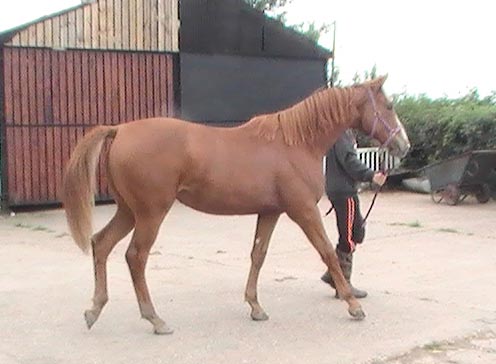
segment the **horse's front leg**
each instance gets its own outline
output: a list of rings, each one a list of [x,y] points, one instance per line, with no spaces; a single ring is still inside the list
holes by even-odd
[[[288,211],[288,216],[300,226],[312,244],[316,249],[327,266],[332,278],[335,283],[339,296],[349,304],[348,311],[350,315],[357,319],[363,319],[365,315],[357,299],[353,296],[349,285],[346,281],[344,277],[335,252],[327,235],[323,226],[319,210],[316,205],[309,205],[301,204],[295,204],[296,207]]]
[[[270,215],[258,215],[257,224],[251,256],[251,266],[245,292],[245,299],[251,307],[251,315],[252,319],[258,321],[267,320],[268,316],[258,302],[257,291],[257,284],[260,270],[264,262],[271,236],[280,214],[274,214]]]

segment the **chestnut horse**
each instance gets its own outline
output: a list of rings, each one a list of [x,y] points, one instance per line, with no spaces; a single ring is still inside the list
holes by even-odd
[[[108,299],[106,265],[108,256],[114,246],[134,228],[132,237],[126,256],[142,317],[151,322],[156,334],[165,334],[173,332],[155,312],[145,278],[145,266],[161,223],[176,199],[190,207],[207,213],[225,215],[257,214],[258,218],[251,256],[251,265],[244,297],[251,307],[252,320],[267,320],[267,315],[257,300],[257,283],[271,235],[280,215],[284,212],[299,225],[326,265],[335,283],[339,295],[347,302],[350,315],[361,320],[365,315],[344,278],[330,241],[324,229],[317,204],[323,194],[324,184],[322,169],[323,156],[343,131],[349,127],[363,130],[382,143],[393,155],[404,156],[410,145],[403,127],[399,121],[391,103],[381,89],[386,76],[351,87],[322,89],[292,107],[272,114],[257,116],[241,126],[229,128],[210,127],[171,118],[158,118],[139,120],[116,126],[97,126],[82,139],[75,149],[67,167],[64,184],[63,200],[71,233],[77,245],[86,253],[92,246],[95,277],[95,288],[92,308],[84,313],[88,329],[95,323]],[[112,141],[108,154],[108,179],[117,207],[115,215],[101,231],[92,236],[92,213],[96,168],[103,143],[107,139]]]

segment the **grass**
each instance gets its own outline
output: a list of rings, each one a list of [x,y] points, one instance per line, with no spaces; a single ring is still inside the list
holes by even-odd
[[[52,233],[56,232],[46,227],[42,226],[36,226],[31,229],[34,231],[43,231]]]
[[[422,227],[422,225],[418,220],[414,220],[416,221],[406,223],[402,222],[396,222],[388,224],[388,225],[393,226],[405,226],[413,228],[418,228]]]
[[[389,226],[404,226],[414,228],[419,228],[423,227],[422,223],[420,221],[416,220],[415,221],[409,222],[398,222],[388,223]],[[469,236],[473,236],[475,234],[470,232],[468,233],[464,233],[456,229],[452,228],[437,228],[439,229],[435,229],[435,231],[447,233],[460,234],[464,234]]]
[[[16,223],[15,226],[16,227],[28,229],[32,228],[32,226],[27,224],[25,224],[21,222],[22,223]]]
[[[461,233],[461,232],[455,229],[451,228],[441,228],[436,230],[440,232],[455,233],[457,234]]]
[[[434,342],[426,344],[421,348],[424,349],[424,350],[434,352],[443,350],[443,343],[434,341]]]
[[[28,229],[34,231],[41,231],[51,233],[55,233],[55,231],[48,228],[44,226],[40,225],[35,226],[33,225],[27,224],[20,222],[18,224],[17,222],[14,226],[19,228]]]
[[[416,220],[415,221],[407,222],[396,222],[390,223],[387,225],[392,226],[404,226],[414,228],[419,228],[423,227],[422,223],[420,221]],[[460,234],[464,234],[464,233],[456,229],[452,228],[437,228],[439,229],[435,229],[435,231],[447,233]],[[474,235],[474,233],[466,233],[466,235],[470,236]]]

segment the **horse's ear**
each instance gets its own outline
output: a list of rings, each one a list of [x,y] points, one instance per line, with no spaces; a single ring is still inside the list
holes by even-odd
[[[373,85],[374,91],[378,92],[384,84],[388,76],[386,73],[385,75],[377,77],[377,78],[373,80]]]
[[[381,85],[382,86],[387,79],[388,78],[388,74],[386,74],[384,75],[379,77]]]

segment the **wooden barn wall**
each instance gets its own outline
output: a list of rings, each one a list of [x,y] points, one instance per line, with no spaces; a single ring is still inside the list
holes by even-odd
[[[26,205],[58,202],[61,190],[62,173],[72,150],[84,134],[96,125],[112,125],[139,118],[173,115],[174,103],[173,69],[174,55],[165,53],[100,51],[57,51],[46,49],[8,47],[3,49],[3,94],[4,112],[2,129],[5,139],[3,160],[4,184],[4,196],[8,205]],[[102,157],[98,175],[98,199],[108,199],[109,193],[104,172],[104,162]]]
[[[177,0],[100,0],[93,3],[80,6],[71,10],[40,21],[17,33],[8,44],[14,46],[37,47],[46,47],[58,49],[73,48],[165,51],[177,51],[179,25]]]

